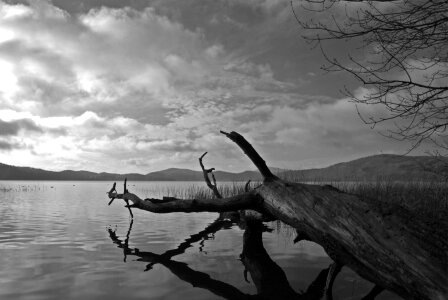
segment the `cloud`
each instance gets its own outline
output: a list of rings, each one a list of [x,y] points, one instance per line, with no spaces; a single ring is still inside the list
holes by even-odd
[[[0,161],[51,169],[83,169],[114,172],[145,172],[173,166],[197,168],[197,157],[207,150],[214,166],[221,170],[254,168],[237,147],[220,134],[219,130],[235,130],[244,134],[265,157],[269,164],[281,167],[300,166],[300,161],[319,162],[370,153],[381,144],[392,150],[398,149],[386,143],[359,120],[352,104],[328,91],[342,79],[324,80],[317,71],[316,54],[305,51],[306,47],[299,43],[288,2],[278,1],[164,1],[153,1],[150,7],[136,9],[128,2],[116,8],[88,5],[89,9],[66,11],[49,1],[37,0],[25,5],[0,3],[0,81],[6,84],[0,84],[0,135],[4,137]]]
[[[14,148],[14,144],[13,146],[12,144],[7,142],[8,141],[4,141],[0,140],[0,151],[11,150]]]
[[[13,136],[18,134],[21,130],[29,132],[36,132],[41,133],[44,131],[39,127],[32,121],[27,119],[23,119],[9,122],[6,122],[0,119],[0,136]]]
[[[232,0],[228,2],[235,4],[233,5],[245,5],[251,7],[255,10],[257,10],[261,9],[263,12],[268,13],[276,12],[277,11],[284,8],[285,6],[289,6],[289,3],[286,2],[281,0],[245,0],[247,1],[241,0]]]
[[[158,14],[155,8],[148,7],[138,11],[129,7],[115,9],[104,7],[91,9],[85,14],[71,15],[46,1],[39,0],[28,6],[1,4],[2,14],[13,16],[0,21],[0,28],[9,33],[8,40],[0,44],[0,63],[3,67],[1,77],[9,81],[0,100],[4,107],[16,110],[25,110],[41,115],[57,115],[78,114],[88,111],[100,111],[104,114],[115,115],[114,107],[127,117],[136,118],[144,109],[148,116],[138,116],[139,120],[150,122],[152,115],[162,123],[170,122],[165,118],[161,118],[159,112],[167,112],[171,107],[171,100],[186,92],[201,90],[207,93],[215,89],[226,89],[248,98],[253,91],[266,92],[282,92],[296,88],[294,84],[279,81],[269,63],[256,63],[248,60],[220,42],[222,34],[208,41],[204,32],[208,32],[206,27],[190,28],[171,18]],[[24,11],[20,13],[11,13],[16,10]]]
[[[133,95],[143,92],[154,103],[157,97],[169,92],[175,82],[190,82],[203,74],[209,63],[206,57],[217,56],[221,50],[216,46],[205,44],[200,33],[185,29],[182,25],[157,14],[150,7],[139,12],[130,8],[112,9],[104,7],[90,10],[87,14],[72,16],[47,2],[39,0],[31,2],[30,6],[1,4],[0,14],[5,17],[1,19],[0,24],[4,38],[0,46],[0,78],[8,80],[5,88],[0,89],[2,105],[14,109],[27,109],[35,113],[44,114],[66,113],[78,109],[88,110],[93,105],[100,103],[111,105],[122,100],[129,100]],[[140,105],[143,99],[139,99],[130,105]]]

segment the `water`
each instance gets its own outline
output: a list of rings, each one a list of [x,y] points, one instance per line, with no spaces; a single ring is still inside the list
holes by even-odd
[[[277,223],[266,224],[273,230],[262,234],[263,244],[245,244],[250,251],[242,259],[250,266],[246,282],[244,274],[244,266],[240,258],[243,248],[243,231],[237,224],[215,223],[210,227],[219,215],[212,213],[186,214],[182,213],[158,214],[135,210],[132,224],[128,211],[118,199],[109,207],[106,193],[111,187],[111,182],[58,182],[0,181],[0,299],[215,299],[232,298],[236,295],[255,294],[259,292],[250,272],[260,266],[263,276],[273,276],[268,287],[285,291],[284,284],[302,293],[331,262],[321,247],[308,241],[293,245],[294,232],[286,229],[276,229]],[[345,267],[334,284],[334,299],[360,299],[374,286]],[[193,183],[165,182],[136,182],[129,185],[130,190],[144,197],[157,197],[175,187],[179,189]],[[391,293],[385,292],[375,299],[401,299]],[[250,235],[252,239],[257,239],[257,233]],[[283,271],[287,278],[280,276]],[[196,185],[205,185],[199,181]]]

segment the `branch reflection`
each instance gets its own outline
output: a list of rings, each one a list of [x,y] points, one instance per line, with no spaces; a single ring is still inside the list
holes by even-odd
[[[248,221],[240,225],[244,227],[243,250],[240,256],[241,261],[245,268],[244,276],[247,281],[247,273],[250,274],[257,291],[256,296],[244,293],[234,286],[212,278],[206,273],[194,270],[185,263],[172,260],[174,256],[182,254],[194,243],[200,242],[200,252],[204,242],[220,230],[232,227],[237,222],[219,217],[200,232],[190,236],[175,248],[167,251],[162,254],[158,254],[129,247],[129,238],[133,223],[132,220],[124,242],[116,235],[116,231],[109,228],[108,232],[111,239],[118,247],[123,249],[125,262],[128,255],[138,257],[137,261],[147,262],[145,271],[150,270],[156,264],[161,264],[169,270],[180,279],[191,284],[195,287],[203,288],[226,299],[323,299],[329,267],[321,271],[305,292],[298,293],[291,287],[283,270],[271,258],[264,247],[261,235],[269,229],[259,221]]]

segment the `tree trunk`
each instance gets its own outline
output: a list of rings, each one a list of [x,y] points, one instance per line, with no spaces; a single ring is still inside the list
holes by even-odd
[[[263,208],[277,218],[306,234],[309,239],[321,245],[333,260],[349,267],[363,277],[408,299],[445,299],[447,295],[447,227],[432,221],[424,219],[397,205],[381,203],[340,192],[331,188],[286,182],[277,179],[264,183],[257,191],[259,196],[264,199]]]
[[[448,225],[446,221],[428,220],[398,205],[391,203],[385,203],[363,198],[342,192],[330,186],[322,186],[287,182],[278,178],[271,173],[263,160],[248,142],[236,132],[223,133],[237,144],[255,164],[264,178],[263,184],[254,190],[230,198],[201,200],[197,199],[170,201],[151,199],[142,200],[136,195],[129,193],[118,194],[113,189],[109,193],[109,198],[120,198],[134,203],[128,207],[133,207],[159,213],[213,211],[219,212],[243,209],[251,209],[273,217],[295,228],[308,239],[318,243],[336,263],[347,266],[366,279],[407,299],[448,299],[447,263],[448,247],[447,231]]]

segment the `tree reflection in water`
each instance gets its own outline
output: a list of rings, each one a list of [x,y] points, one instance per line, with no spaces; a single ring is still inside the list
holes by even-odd
[[[240,227],[244,227],[243,250],[240,256],[241,261],[245,267],[244,276],[247,282],[247,274],[250,274],[257,291],[256,296],[244,293],[232,285],[212,278],[206,273],[191,269],[186,263],[172,260],[174,256],[182,254],[194,243],[199,242],[202,250],[203,243],[220,230],[232,227],[236,222],[220,216],[203,230],[186,239],[174,249],[169,250],[161,254],[129,248],[129,239],[133,223],[132,219],[124,242],[116,235],[116,231],[109,228],[108,232],[113,242],[123,249],[125,262],[128,255],[138,257],[137,261],[147,262],[145,271],[150,270],[156,264],[161,264],[182,280],[191,284],[195,287],[203,288],[226,299],[323,299],[329,267],[321,271],[305,292],[301,293],[296,292],[290,285],[284,271],[271,258],[264,247],[262,240],[262,233],[271,230],[259,221],[248,221],[239,223]],[[375,295],[369,295],[367,299],[374,299]]]

